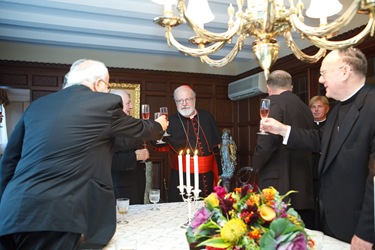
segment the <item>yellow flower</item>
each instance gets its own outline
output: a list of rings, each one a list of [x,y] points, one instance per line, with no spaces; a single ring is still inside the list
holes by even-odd
[[[247,230],[247,226],[246,225],[242,220],[238,218],[234,218],[227,222],[223,227],[221,231],[221,237],[223,238],[224,242],[230,243],[234,245],[244,236]]]
[[[257,194],[253,194],[255,193],[251,194],[250,194],[249,198],[246,202],[246,204],[250,206],[250,205],[253,206],[259,206],[260,202],[260,196]]]
[[[259,209],[260,216],[266,221],[271,221],[276,217],[276,213],[271,207],[265,206],[261,206]]]
[[[274,197],[277,192],[277,190],[275,188],[271,187],[267,188],[266,188],[262,190],[262,192],[264,196],[267,200],[272,200],[276,197]]]
[[[205,198],[205,202],[209,204],[213,207],[215,207],[219,206],[219,201],[216,195],[216,193],[212,193]]]

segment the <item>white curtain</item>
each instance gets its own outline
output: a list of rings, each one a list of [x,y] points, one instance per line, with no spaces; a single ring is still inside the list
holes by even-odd
[[[2,116],[2,120],[0,124],[0,155],[2,155],[5,148],[7,144],[8,140],[7,130],[6,123],[6,111],[3,105],[1,103],[0,108],[0,113]]]

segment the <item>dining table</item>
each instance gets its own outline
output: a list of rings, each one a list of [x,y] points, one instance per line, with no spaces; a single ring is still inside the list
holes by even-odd
[[[125,240],[131,240],[136,242],[136,250],[189,250],[189,246],[185,234],[189,219],[188,216],[188,202],[171,202],[169,203],[159,203],[154,206],[159,210],[151,210],[153,204],[130,205],[128,212],[125,216],[126,224],[118,223],[115,234],[107,245],[102,250],[116,250],[116,243]],[[323,250],[350,250],[350,244],[338,240],[323,234]],[[203,201],[190,202],[192,217],[199,208],[203,207]],[[307,234],[318,232],[313,230],[307,230]]]

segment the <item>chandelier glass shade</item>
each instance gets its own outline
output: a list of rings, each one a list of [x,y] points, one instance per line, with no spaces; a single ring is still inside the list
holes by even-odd
[[[342,6],[337,0],[311,0],[310,8],[306,11],[306,15],[316,18],[320,18],[320,25],[317,27],[304,24],[304,3],[300,0],[288,0],[289,7],[284,6],[284,0],[247,0],[246,7],[243,0],[237,0],[236,10],[231,3],[228,8],[228,26],[226,31],[222,33],[215,33],[204,29],[204,24],[214,19],[207,0],[190,0],[187,9],[184,0],[151,0],[165,5],[163,15],[155,18],[153,22],[165,28],[165,34],[168,45],[172,45],[183,54],[195,57],[199,57],[201,61],[213,67],[223,67],[233,60],[243,48],[247,37],[253,38],[252,48],[255,58],[259,65],[264,71],[266,78],[268,78],[270,68],[277,59],[280,48],[276,40],[277,36],[284,36],[287,45],[295,56],[301,61],[311,63],[316,62],[326,54],[326,50],[331,50],[353,46],[364,40],[368,35],[373,36],[375,27],[374,22],[375,0],[354,0],[344,13],[334,21],[327,23],[327,17],[336,14],[341,10]],[[358,13],[369,15],[369,20],[364,29],[355,36],[343,41],[333,41],[329,39],[333,34],[337,34],[339,30],[348,25]],[[188,25],[195,35],[188,40],[193,46],[184,46],[176,40],[172,33],[172,28],[185,23]],[[298,47],[292,36],[292,32],[296,33],[320,49],[313,55],[307,55]],[[228,43],[232,43],[230,52],[220,59],[216,60],[208,57],[223,48]],[[173,9],[177,10],[178,16],[173,15]],[[332,6],[325,4],[332,1]]]

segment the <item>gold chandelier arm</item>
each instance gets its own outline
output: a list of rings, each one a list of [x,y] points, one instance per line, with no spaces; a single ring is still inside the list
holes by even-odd
[[[364,29],[354,37],[341,41],[328,41],[323,38],[322,38],[315,36],[306,36],[309,41],[316,46],[320,48],[324,48],[328,50],[330,50],[344,48],[356,45],[364,40],[369,33],[372,37],[374,33],[375,22],[374,21],[373,15],[374,14],[370,13],[370,19],[368,23]]]
[[[214,44],[207,47],[201,48],[190,48],[185,46],[181,44],[176,40],[171,32],[167,32],[166,34],[168,42],[169,42],[180,52],[194,57],[198,57],[208,55],[218,51],[225,45],[227,41],[222,41],[214,43]]]
[[[180,1],[178,7],[179,5],[178,12],[179,10],[181,16],[185,19],[186,23],[196,34],[198,36],[214,42],[222,41],[231,39],[240,29],[241,25],[242,27],[242,22],[241,18],[239,18],[237,13],[236,20],[233,27],[228,27],[227,31],[222,33],[218,33],[210,32],[198,26],[195,22],[190,19],[185,15],[186,11],[186,7],[184,1],[185,0],[178,0]]]
[[[290,14],[290,22],[292,23],[293,27],[306,36],[311,36],[324,37],[337,31],[349,24],[356,15],[361,3],[361,0],[354,0],[350,6],[341,17],[330,23],[326,25],[319,27],[315,27],[309,26],[305,24],[298,18],[297,14]],[[292,0],[290,0],[291,6],[295,7]]]
[[[222,67],[229,63],[230,62],[236,57],[238,53],[242,48],[243,44],[243,40],[239,37],[236,43],[232,49],[226,56],[221,59],[216,60],[212,59],[207,56],[202,56],[200,57],[201,61],[206,63],[212,67]]]
[[[314,63],[320,60],[320,58],[324,57],[326,53],[326,49],[322,48],[320,48],[316,54],[311,56],[306,54],[302,51],[299,48],[295,42],[290,32],[286,32],[284,35],[285,38],[288,46],[296,57],[300,60],[307,63]]]

